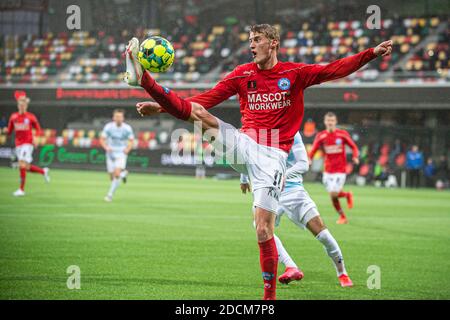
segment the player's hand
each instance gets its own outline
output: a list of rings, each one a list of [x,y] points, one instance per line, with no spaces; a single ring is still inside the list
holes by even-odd
[[[161,113],[162,109],[162,107],[156,102],[150,101],[147,101],[143,102],[138,102],[136,105],[137,112],[143,117],[144,116],[152,116]]]
[[[248,192],[246,191],[250,192],[250,184],[248,183],[241,183],[240,186],[242,193],[245,194]]]
[[[378,56],[386,56],[391,54],[392,50],[393,41],[392,40],[388,40],[381,43],[377,46],[374,49],[374,54]]]
[[[125,155],[128,155],[130,151],[130,149],[125,149],[124,151]]]
[[[312,166],[312,159],[308,157],[308,160],[309,166]]]
[[[360,162],[358,158],[356,157],[355,157],[352,159],[354,164],[357,165],[359,165]]]

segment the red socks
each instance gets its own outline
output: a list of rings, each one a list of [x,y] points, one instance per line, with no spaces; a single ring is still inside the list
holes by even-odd
[[[23,192],[26,180],[26,175],[27,169],[25,168],[21,168],[19,169],[20,175],[20,188]],[[38,173],[43,175],[45,173],[43,169],[39,167],[34,165],[30,165],[29,171],[34,173]]]
[[[260,254],[260,262],[264,283],[264,300],[276,300],[276,283],[277,279],[276,277],[277,273],[278,259],[278,254],[274,237],[271,238],[271,239],[264,242],[259,242]]]
[[[44,170],[43,169],[39,167],[34,165],[30,165],[30,167],[29,171],[34,173],[38,173],[43,175],[44,174]]]
[[[339,198],[343,197],[347,197],[349,193],[347,192],[342,191],[340,192],[339,192],[338,196]]]
[[[332,202],[334,207],[338,213],[342,216],[346,216],[345,215],[342,209],[338,198],[332,198]]]
[[[26,178],[26,169],[24,168],[20,168],[20,188],[23,192],[24,190],[24,189]]]
[[[153,99],[163,107],[165,111],[169,113],[175,117],[182,120],[188,120],[190,116],[192,109],[191,103],[181,98],[173,92],[167,88],[161,86],[153,79],[148,71],[144,71],[144,73],[141,81],[141,85]]]

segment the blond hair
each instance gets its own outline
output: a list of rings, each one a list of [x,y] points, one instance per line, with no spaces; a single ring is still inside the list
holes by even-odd
[[[260,33],[262,34],[270,40],[277,40],[278,42],[276,49],[277,51],[280,47],[280,35],[277,28],[276,27],[269,24],[255,24],[257,25],[252,25],[250,28],[250,32],[256,33]]]

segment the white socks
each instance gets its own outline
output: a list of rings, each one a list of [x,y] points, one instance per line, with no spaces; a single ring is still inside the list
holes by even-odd
[[[120,178],[114,178],[111,183],[111,184],[108,194],[109,197],[112,197],[115,191],[119,185],[120,183]]]
[[[339,246],[334,238],[331,234],[328,229],[323,229],[315,238],[320,241],[324,247],[324,248],[328,255],[332,260],[335,266],[338,277],[343,274],[347,274],[345,267],[343,258],[341,250]]]
[[[276,245],[278,253],[279,262],[281,262],[287,268],[298,268],[294,261],[292,259],[287,252],[282,243],[280,239],[274,234],[274,238]]]

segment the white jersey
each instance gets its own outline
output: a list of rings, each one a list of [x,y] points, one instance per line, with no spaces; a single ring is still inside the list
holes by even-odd
[[[294,137],[294,142],[291,149],[287,159],[287,166],[285,188],[283,188],[287,191],[292,188],[299,187],[303,188],[303,174],[309,170],[309,165],[308,156],[301,136],[299,132],[297,132]]]
[[[127,147],[130,139],[134,139],[134,134],[132,129],[130,125],[123,123],[119,126],[114,122],[108,122],[105,126],[101,134],[102,137],[106,139],[106,143],[112,150],[112,154],[122,154]]]

